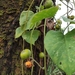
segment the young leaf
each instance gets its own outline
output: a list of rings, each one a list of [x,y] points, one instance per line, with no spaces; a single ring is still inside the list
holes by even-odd
[[[61,69],[66,72],[66,75],[72,75],[75,71],[75,66],[74,68],[75,64],[75,29],[73,30],[65,35],[64,35],[59,31],[50,31],[47,33],[44,41],[45,47],[49,55],[57,66]]]
[[[63,16],[62,15],[62,19],[66,22],[70,22],[75,23],[75,20],[72,20],[67,18]]]
[[[31,28],[35,27],[35,24],[40,21],[46,18],[49,18],[54,17],[54,16],[56,13],[58,9],[58,8],[59,7],[55,6],[50,8],[42,10],[41,11],[36,13],[32,16],[28,22],[27,27],[27,29],[31,29]]]
[[[20,27],[19,26],[16,30],[15,34],[15,38],[17,38],[21,36],[23,32],[22,28]]]
[[[34,13],[35,12],[29,11],[22,11],[22,12],[20,16],[20,21],[19,19],[20,23],[20,26],[26,25],[26,22],[28,22],[30,18],[31,18]]]
[[[29,43],[34,45],[35,42],[38,38],[40,34],[40,31],[36,30],[33,31],[33,30],[29,31],[25,31],[22,35],[22,38],[26,40],[25,41]]]

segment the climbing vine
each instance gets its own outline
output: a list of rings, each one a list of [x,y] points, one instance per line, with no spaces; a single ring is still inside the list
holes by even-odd
[[[34,62],[42,69],[44,70],[45,74],[46,75],[47,75],[47,65],[46,67],[47,63],[46,64],[47,52],[49,57],[50,55],[50,57],[56,66],[62,70],[68,75],[72,75],[75,71],[75,67],[74,69],[75,63],[74,65],[75,61],[75,56],[74,54],[75,50],[74,46],[75,42],[75,36],[74,32],[75,34],[75,29],[71,31],[69,31],[69,28],[68,30],[70,24],[75,24],[74,15],[69,15],[69,12],[73,10],[75,9],[69,6],[70,0],[68,1],[66,0],[66,2],[62,1],[61,1],[67,8],[67,13],[62,16],[59,17],[59,19],[55,19],[54,17],[59,9],[60,9],[60,4],[59,4],[55,6],[54,5],[52,1],[53,0],[46,0],[45,2],[42,0],[40,4],[40,6],[36,6],[36,11],[38,12],[34,12],[31,10],[30,9],[32,5],[34,0],[33,0],[28,10],[24,11],[21,12],[19,22],[20,26],[16,29],[15,34],[15,38],[17,38],[22,37],[23,41],[25,41],[29,43],[30,45],[30,49],[28,49],[24,48],[24,42],[23,45],[23,49],[20,56],[22,60],[22,75],[24,75],[23,67],[23,63],[26,59],[25,66],[26,68],[30,68],[31,70],[31,75],[33,75],[33,68]],[[39,57],[41,57],[38,59],[44,58],[44,66],[41,66],[34,58],[33,53],[33,49],[32,45],[36,45],[35,44],[40,36],[41,35],[43,34],[44,36],[43,35],[44,41],[44,48],[43,52],[39,53]],[[61,20],[61,19],[65,22],[67,22],[67,24],[66,28],[62,30],[61,25],[63,24]],[[64,33],[66,29],[68,29],[67,34],[64,35]],[[72,5],[73,3],[73,7],[75,4],[73,2],[75,1],[73,0]],[[68,8],[72,9],[69,11]],[[38,28],[43,27],[40,29]],[[48,23],[49,21],[50,23],[50,24]]]

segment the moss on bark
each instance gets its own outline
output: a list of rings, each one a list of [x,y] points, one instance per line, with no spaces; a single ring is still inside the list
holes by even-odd
[[[21,38],[17,39],[14,38],[15,30],[19,25],[19,20],[18,22],[20,14],[22,10],[27,10],[32,0],[0,0],[0,75],[21,75],[21,60],[19,56],[20,53],[22,49],[22,40]],[[38,74],[39,69],[36,64],[35,65],[35,66],[34,75],[37,74],[35,75],[39,75]],[[38,0],[34,1],[34,3],[32,7],[32,10],[35,11],[34,7]],[[29,48],[29,44],[25,42],[26,43],[25,47],[28,48]],[[26,74],[28,70],[29,73],[30,70],[25,68],[25,72]],[[37,57],[37,55],[35,55],[40,51],[36,52],[36,54],[34,53],[34,56]],[[40,59],[36,58],[35,59],[39,62],[39,60]],[[37,51],[36,50],[34,46],[34,48],[35,50],[33,51]]]

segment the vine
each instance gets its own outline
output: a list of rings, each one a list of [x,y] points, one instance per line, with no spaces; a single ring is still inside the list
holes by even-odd
[[[28,63],[27,65],[31,67],[27,67],[30,68],[31,68],[31,75],[33,75],[33,70],[34,72],[33,66],[34,62],[41,68],[39,69],[43,69],[45,73],[45,75],[47,75],[47,68],[46,64],[47,66],[46,60],[47,62],[46,55],[47,55],[46,52],[47,50],[48,55],[51,57],[52,61],[56,64],[58,68],[62,69],[67,75],[72,75],[72,74],[75,70],[75,68],[72,70],[69,68],[75,66],[74,65],[74,54],[72,57],[71,53],[70,55],[71,51],[70,49],[73,49],[72,52],[72,55],[74,52],[73,51],[75,51],[74,48],[73,47],[75,43],[75,41],[74,43],[75,39],[71,39],[74,38],[75,34],[74,36],[75,31],[75,30],[74,30],[70,32],[69,33],[69,28],[68,31],[68,32],[65,36],[62,32],[61,25],[62,25],[62,21],[60,19],[62,18],[66,23],[67,21],[67,25],[66,27],[63,31],[63,32],[68,28],[70,27],[69,26],[72,22],[73,24],[75,23],[74,18],[71,14],[71,16],[69,16],[69,13],[71,11],[75,9],[69,6],[69,3],[70,1],[67,2],[67,0],[65,1],[68,3],[66,4],[63,1],[60,1],[65,5],[66,5],[67,8],[67,11],[63,16],[60,16],[60,18],[55,20],[56,21],[55,24],[52,20],[53,24],[52,22],[53,27],[53,31],[52,28],[47,32],[46,33],[47,21],[46,23],[48,17],[49,18],[53,18],[58,10],[59,10],[59,5],[55,6],[53,6],[53,4],[52,0],[47,0],[43,3],[44,0],[42,0],[39,7],[37,5],[38,9],[35,10],[39,11],[35,13],[32,11],[30,9],[34,1],[35,0],[33,0],[29,7],[27,11],[22,11],[21,15],[20,16],[20,27],[19,27],[16,29],[15,38],[19,38],[20,36],[24,39],[23,40],[29,43],[30,45],[30,50],[28,49],[24,49],[24,41],[23,43],[23,51],[25,51],[20,54],[24,53],[22,54],[24,54],[23,57],[24,59],[22,60],[27,60],[30,61],[29,63],[31,62],[32,65],[30,66]],[[43,28],[44,42],[44,51],[43,49],[44,55],[43,54],[44,62],[44,67],[43,67],[34,59],[33,52],[33,45],[35,45],[35,41],[37,42],[38,37],[42,34],[40,30],[38,28],[41,26],[45,28]],[[24,75],[23,70],[23,61],[22,62],[22,75]],[[44,25],[42,22],[42,25],[40,25],[43,20],[44,20]],[[73,60],[70,61],[69,61],[70,59],[69,58],[73,59]],[[42,5],[44,8],[41,10]],[[26,52],[27,53],[26,55],[28,56],[25,56],[25,54]],[[69,11],[68,8],[70,8],[70,10],[70,11]],[[71,67],[71,65],[72,63],[73,65]],[[46,4],[50,3],[49,4],[49,5]],[[62,50],[66,49],[65,50],[65,51]],[[68,63],[68,64],[65,63],[69,62]],[[67,68],[65,66],[66,64]],[[64,16],[67,15],[66,17]],[[72,44],[73,46],[70,45]],[[58,46],[61,45],[60,47]],[[70,43],[69,41],[70,39]],[[71,62],[73,61],[73,62],[73,63]],[[22,56],[21,57],[22,59]],[[69,72],[68,70],[69,69]]]

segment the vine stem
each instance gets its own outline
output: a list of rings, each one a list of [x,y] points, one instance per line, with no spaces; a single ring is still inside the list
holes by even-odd
[[[62,0],[61,2],[72,10],[74,9],[68,5],[68,1],[66,5]]]
[[[33,55],[32,44],[30,44],[30,46],[32,54],[32,62],[33,60]],[[36,25],[36,23],[33,29],[32,29],[30,41],[32,40],[32,36],[34,29]],[[32,75],[33,75],[33,67],[32,65],[31,74]],[[29,10],[32,5],[34,0],[33,0],[28,10]],[[40,7],[41,7],[43,0],[42,0],[40,4]],[[38,65],[40,67],[41,67],[38,63],[34,60]],[[39,9],[40,12],[40,8]]]
[[[31,54],[32,52],[32,57],[33,59],[33,55],[32,44],[30,44]],[[33,75],[33,67],[32,65],[31,74],[32,75]],[[32,62],[33,64],[33,60],[32,58]]]
[[[64,30],[64,31],[68,28],[70,24],[68,24]]]
[[[73,7],[68,6],[68,4],[66,4],[62,1],[61,1],[63,4],[69,8],[71,9],[66,12],[68,13],[66,13],[61,16],[60,17],[60,18],[70,12],[74,10]]]
[[[32,42],[32,35],[36,25],[36,23],[33,29],[32,29],[30,41],[30,47],[32,55],[32,63],[33,61],[33,52],[32,45],[31,40]],[[33,67],[32,65],[31,74],[32,75],[33,75]]]
[[[30,9],[34,1],[35,0],[32,0],[32,1],[28,9],[28,13]],[[24,75],[23,63],[23,59],[22,61],[22,65],[21,63],[22,67],[22,75]],[[27,25],[27,20],[28,14],[27,12],[26,19],[26,23]],[[23,51],[24,49],[24,44],[25,46],[24,42],[24,38],[23,41]],[[31,46],[31,52],[32,50],[32,44]],[[31,73],[31,75],[32,75],[32,74]]]
[[[22,62],[22,75],[24,75],[23,63],[23,59]]]
[[[45,57],[44,58],[44,62],[45,74],[46,75],[47,71],[46,73],[47,69],[46,71],[46,54],[45,45],[44,47],[44,51]],[[46,20],[45,18],[44,29],[44,37],[45,39],[46,27]]]
[[[33,4],[34,0],[32,0],[32,1],[28,9],[28,12]]]
[[[31,7],[33,5],[34,0],[32,0],[31,4],[30,5],[28,9],[28,13],[26,13],[26,21],[25,21],[25,24],[27,24],[28,19],[27,18],[28,18],[29,11]],[[27,26],[25,25],[25,26]],[[24,28],[25,28],[25,27]]]
[[[32,60],[42,69],[44,69],[44,67],[41,67],[39,63],[34,59]]]
[[[42,4],[44,0],[41,0],[40,7],[41,7]],[[40,12],[40,8],[39,9]]]
[[[45,75],[46,75],[47,71],[46,73],[46,54],[45,45],[44,48],[44,55],[45,53],[44,60],[44,65]],[[45,38],[46,26],[46,20],[45,18],[44,29],[44,38]],[[41,7],[42,4],[44,0],[42,0],[40,4],[40,7]],[[42,67],[36,62],[41,69]],[[39,12],[40,10],[40,9],[39,7]]]
[[[66,13],[61,16],[60,17],[60,18],[65,15],[68,14]],[[71,12],[73,10],[69,10],[68,13]]]
[[[22,75],[24,75],[23,63],[23,59],[22,62]],[[23,40],[23,51],[24,49],[24,38]]]

